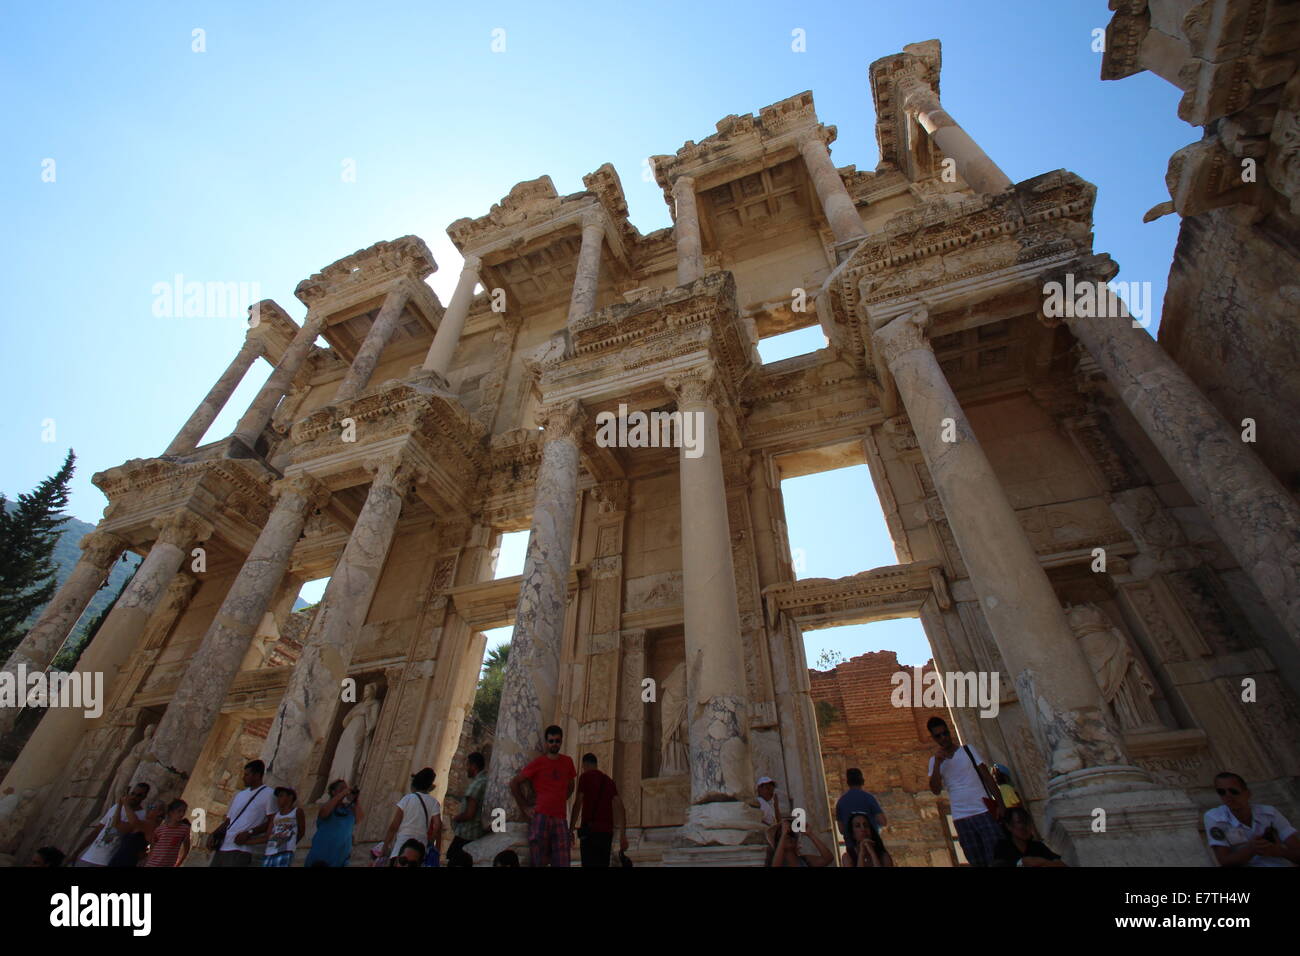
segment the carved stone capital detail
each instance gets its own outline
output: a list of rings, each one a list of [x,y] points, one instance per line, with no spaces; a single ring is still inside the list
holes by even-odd
[[[190,511],[182,509],[167,515],[161,516],[153,520],[152,525],[158,532],[158,541],[169,544],[181,549],[186,549],[191,543],[206,541],[212,534],[214,529],[211,523]]]
[[[126,542],[118,536],[109,532],[93,531],[83,536],[78,545],[83,553],[83,558],[96,568],[107,569],[126,548]]]
[[[328,501],[331,493],[327,487],[315,477],[305,473],[300,473],[277,481],[272,485],[271,492],[273,498],[278,499],[286,493],[300,495],[306,499],[307,503],[314,507],[320,507]]]
[[[930,321],[928,309],[918,305],[915,309],[899,316],[874,332],[872,339],[875,348],[891,368],[903,353],[918,349],[931,349],[925,334]]]
[[[715,406],[721,403],[721,396],[716,373],[710,366],[702,366],[686,372],[668,376],[664,381],[665,388],[676,398],[679,408],[690,404],[710,404]]]
[[[586,421],[586,417],[580,404],[574,400],[545,406],[538,411],[537,418],[544,430],[543,442],[562,440],[580,444]]]

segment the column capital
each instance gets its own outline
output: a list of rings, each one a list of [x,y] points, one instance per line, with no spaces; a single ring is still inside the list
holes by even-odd
[[[83,553],[83,558],[96,568],[107,569],[125,549],[127,542],[119,536],[109,532],[97,531],[92,531],[81,538],[79,546]]]
[[[214,532],[213,526],[209,521],[186,509],[181,509],[170,514],[155,518],[151,526],[158,531],[157,541],[172,545],[183,550],[193,543],[206,541]]]
[[[895,362],[903,353],[917,349],[931,349],[925,333],[930,323],[929,310],[924,305],[919,305],[911,311],[902,314],[875,331],[872,336],[873,347],[884,359],[887,366],[892,367]]]
[[[464,261],[461,272],[463,274],[469,273],[476,275],[482,266],[482,262],[481,257],[472,253],[464,253]]]
[[[679,190],[694,192],[695,183],[696,181],[694,176],[682,174],[676,177],[672,182],[672,191],[675,197]]]
[[[318,479],[308,473],[298,473],[276,481],[271,487],[271,496],[277,500],[288,494],[299,495],[306,499],[308,503],[315,507],[319,507],[328,501],[331,493],[327,487]]]
[[[394,487],[400,494],[404,494],[411,482],[419,480],[418,468],[404,451],[381,458],[374,458],[363,461],[362,466],[366,471],[372,474],[372,487],[386,485]]]
[[[1046,305],[1052,293],[1050,286],[1057,285],[1056,294],[1063,296],[1060,303],[1073,302],[1073,296],[1066,291],[1097,283],[1103,286],[1114,278],[1119,272],[1119,265],[1112,260],[1109,254],[1101,253],[1083,257],[1045,271],[1039,275],[1040,298],[1037,316],[1040,323],[1049,328],[1056,328],[1068,315],[1050,316],[1046,314]],[[1113,316],[1120,313],[1103,308],[1099,304],[1097,312],[1105,316]]]
[[[567,441],[580,446],[582,433],[586,421],[586,416],[581,404],[573,400],[544,406],[537,412],[537,419],[544,428],[543,442]]]
[[[895,88],[905,111],[912,113],[941,109],[941,104],[937,95],[929,84],[916,75],[905,72],[895,78]]]
[[[722,394],[716,371],[710,366],[701,366],[684,372],[668,376],[664,380],[665,387],[676,399],[679,408],[688,405],[707,404],[715,407],[722,403]]]
[[[589,229],[598,228],[603,234],[604,230],[604,216],[600,209],[596,208],[591,208],[583,212],[581,219],[581,225],[584,232]]]

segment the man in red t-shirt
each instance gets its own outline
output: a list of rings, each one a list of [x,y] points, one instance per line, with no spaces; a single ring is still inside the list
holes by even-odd
[[[562,729],[552,724],[544,732],[545,752],[526,765],[510,782],[510,789],[520,809],[529,820],[528,835],[532,866],[568,867],[570,863],[570,839],[566,817],[566,802],[572,794],[577,773],[571,758],[559,752],[562,742]],[[536,798],[535,806],[526,803],[522,787],[524,780],[531,781]]]
[[[598,769],[596,755],[589,753],[582,757],[583,772],[577,783],[577,797],[574,802],[570,823],[571,829],[576,829],[581,840],[581,861],[583,867],[610,867],[611,853],[613,830],[617,826],[622,834],[620,846],[624,853],[628,847],[625,812],[617,787],[613,779]],[[577,828],[580,813],[582,826]]]

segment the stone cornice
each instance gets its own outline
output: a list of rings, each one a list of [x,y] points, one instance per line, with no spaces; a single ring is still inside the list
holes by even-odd
[[[436,263],[424,240],[408,235],[392,241],[382,241],[340,259],[299,283],[294,294],[310,308],[327,299],[354,297],[354,290],[379,288],[400,278],[409,277],[421,282],[438,269]]]
[[[762,591],[769,623],[773,627],[783,613],[803,626],[825,626],[857,620],[882,619],[900,610],[915,610],[936,592],[932,572],[940,567],[937,562],[919,562],[911,564],[881,567],[837,579],[811,578],[771,585]]]

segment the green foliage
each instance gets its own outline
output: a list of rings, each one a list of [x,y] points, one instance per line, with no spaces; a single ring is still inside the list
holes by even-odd
[[[129,576],[124,579],[109,603],[104,606],[87,624],[80,635],[71,635],[60,651],[56,655],[51,664],[52,670],[72,671],[83,652],[100,628],[133,577],[138,567],[133,568]]]
[[[815,705],[815,710],[816,718],[819,730],[825,731],[837,718],[839,714],[833,704],[825,700],[818,700]]]
[[[490,650],[485,657],[482,671],[471,711],[480,732],[495,733],[504,679],[504,673],[510,650],[510,644],[503,644]]]
[[[42,481],[33,492],[19,495],[14,507],[0,494],[0,660],[6,659],[27,632],[29,618],[52,598],[57,587],[56,568],[52,559],[66,517],[61,513],[68,501],[68,484],[74,471],[75,455],[70,449],[63,465],[56,474]]]
[[[816,661],[816,669],[821,671],[833,669],[845,660],[843,654],[838,651],[827,649],[823,649],[820,653]]]

